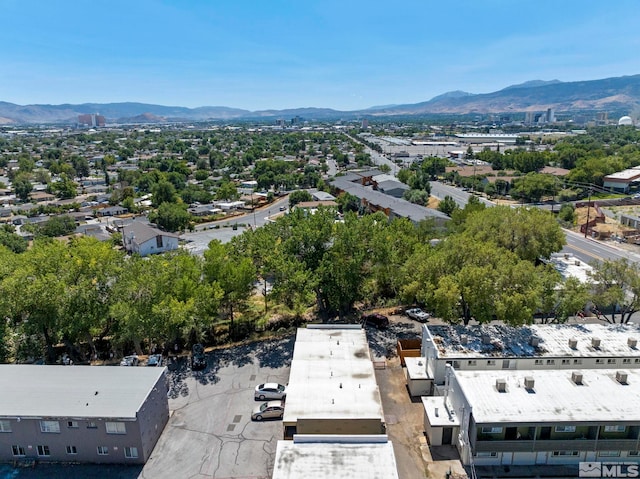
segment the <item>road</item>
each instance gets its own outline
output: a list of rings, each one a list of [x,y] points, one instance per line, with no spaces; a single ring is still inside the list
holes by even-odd
[[[635,262],[640,262],[640,254],[627,251],[590,238],[586,238],[581,234],[572,231],[564,228],[567,243],[562,250],[562,252],[571,254],[582,261],[589,264],[595,261],[609,260],[613,261],[625,258]],[[472,194],[461,190],[461,189],[434,181],[430,182],[432,196],[442,199],[447,195],[452,197],[460,207],[464,207]],[[484,198],[479,198],[486,206],[494,206],[496,204]]]
[[[268,205],[252,212],[226,219],[204,224],[198,225],[194,232],[182,234],[179,238],[186,242],[184,249],[193,254],[202,255],[208,247],[209,242],[215,239],[225,243],[229,242],[232,238],[241,234],[248,229],[259,227],[285,213],[288,209],[288,197],[284,197],[279,199]],[[233,229],[233,225],[238,225],[236,229]]]

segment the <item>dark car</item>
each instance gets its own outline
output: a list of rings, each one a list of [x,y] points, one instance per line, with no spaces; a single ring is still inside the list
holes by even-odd
[[[191,362],[191,366],[192,370],[200,370],[205,368],[207,364],[205,352],[203,345],[198,343],[193,346],[192,349]]]
[[[388,327],[389,321],[388,317],[382,314],[378,313],[370,313],[362,316],[362,321],[363,325],[371,325],[379,329],[384,329]]]

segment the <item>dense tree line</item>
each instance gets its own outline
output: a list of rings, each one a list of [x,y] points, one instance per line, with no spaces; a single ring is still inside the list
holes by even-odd
[[[0,316],[5,318],[0,327],[1,360],[42,357],[55,362],[59,345],[80,358],[95,354],[106,339],[116,351],[147,351],[153,346],[174,342],[219,341],[244,337],[266,321],[275,310],[283,317],[296,319],[313,310],[320,318],[349,317],[358,305],[420,303],[449,322],[502,320],[512,325],[532,322],[535,314],[553,322],[567,319],[591,300],[602,306],[617,305],[608,321],[625,321],[639,307],[640,277],[636,264],[606,263],[598,270],[594,291],[574,280],[561,283],[559,273],[539,260],[562,248],[564,238],[551,214],[536,209],[486,208],[477,201],[453,212],[450,228],[444,236],[428,223],[415,225],[404,219],[389,222],[382,213],[361,217],[347,211],[343,221],[336,222],[334,210],[322,208],[313,216],[299,209],[257,230],[249,231],[227,244],[212,242],[202,258],[181,251],[145,258],[126,256],[111,245],[88,238],[75,238],[66,243],[45,238],[37,239],[29,249],[0,247]],[[264,295],[258,307],[255,302],[256,284]],[[441,238],[436,244],[430,241],[437,235]]]

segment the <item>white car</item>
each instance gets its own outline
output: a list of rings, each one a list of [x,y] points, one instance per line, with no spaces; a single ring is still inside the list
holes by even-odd
[[[260,384],[255,387],[254,400],[280,399],[284,399],[286,396],[286,386],[276,383],[263,383],[265,384]]]
[[[423,311],[419,308],[414,308],[406,310],[406,313],[408,317],[417,321],[422,322],[427,322],[430,316],[429,314]]]
[[[262,404],[254,409],[251,416],[252,420],[261,421],[264,419],[282,419],[284,411],[284,406],[282,401],[269,401]]]
[[[137,355],[129,355],[131,356],[126,356],[121,360],[120,365],[123,366],[137,366],[139,363],[139,359]]]

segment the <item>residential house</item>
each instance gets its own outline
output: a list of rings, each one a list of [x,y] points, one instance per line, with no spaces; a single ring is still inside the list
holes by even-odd
[[[127,252],[132,253],[136,253],[142,256],[170,251],[178,248],[178,235],[160,230],[140,221],[134,221],[122,227],[122,238],[123,244]]]

